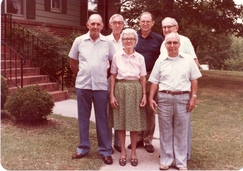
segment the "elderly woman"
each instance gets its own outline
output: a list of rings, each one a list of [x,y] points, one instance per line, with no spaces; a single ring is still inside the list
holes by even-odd
[[[146,70],[144,58],[143,56],[135,51],[134,48],[138,40],[138,37],[136,31],[132,29],[124,29],[121,35],[123,47],[123,51],[117,52],[113,57],[111,66],[110,89],[110,104],[112,108],[110,122],[113,128],[118,131],[118,135],[121,146],[121,153],[119,163],[122,167],[126,165],[126,160],[125,141],[126,131],[130,131],[130,138],[132,146],[131,155],[131,166],[137,166],[138,162],[136,151],[137,134],[139,131],[146,130],[146,116],[144,107],[146,103],[146,87],[145,89],[146,81]]]

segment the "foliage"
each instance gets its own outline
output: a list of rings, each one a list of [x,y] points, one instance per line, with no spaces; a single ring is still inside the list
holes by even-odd
[[[6,82],[3,76],[1,74],[1,109],[5,108],[4,107],[4,105],[7,99],[8,93],[9,90]]]
[[[232,42],[230,50],[231,51],[230,56],[231,54],[230,58],[226,59],[224,62],[225,65],[227,70],[238,71],[243,71],[243,47],[242,49],[243,42],[243,38],[239,37],[232,36]]]
[[[41,120],[47,116],[47,115],[51,114],[54,103],[52,96],[45,91],[40,89],[40,87],[36,85],[37,86],[30,86],[19,89],[15,91],[14,92],[7,100],[5,105],[5,109],[18,120],[23,121],[28,121],[33,122]]]
[[[156,32],[162,35],[161,24],[162,19],[166,17],[173,17],[179,22],[179,34],[187,36],[191,40],[197,54],[200,48],[200,54],[198,58],[200,63],[208,62],[214,69],[226,69],[224,62],[230,56],[227,51],[231,47],[224,36],[234,35],[243,37],[243,28],[242,23],[238,23],[236,22],[238,18],[243,18],[243,5],[237,5],[231,0],[223,0],[225,1],[217,0],[212,1],[190,0],[153,0],[149,1],[143,0],[122,0],[121,14],[127,19],[128,27],[139,29],[138,22],[139,15],[146,10],[154,15],[155,24],[152,29]]]

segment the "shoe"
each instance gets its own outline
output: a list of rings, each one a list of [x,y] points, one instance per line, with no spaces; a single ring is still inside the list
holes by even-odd
[[[159,168],[161,170],[168,170],[169,168],[170,167],[162,164],[161,164]]]
[[[131,165],[133,166],[137,166],[138,164],[138,159],[136,158],[132,158],[131,161]]]
[[[114,147],[117,151],[121,153],[121,147],[119,146],[114,145]]]
[[[78,153],[76,153],[72,155],[72,159],[80,159],[84,157],[85,155]]]
[[[186,167],[180,167],[177,169],[182,170],[188,170],[188,168]]]
[[[105,164],[110,165],[113,163],[113,160],[111,156],[106,156],[102,158],[104,159],[103,160]]]
[[[121,158],[119,159],[119,163],[121,166],[125,166],[126,164],[126,158]]]
[[[143,141],[138,141],[136,145],[136,148],[143,147],[144,147],[144,145]],[[131,149],[131,144],[129,144],[127,148],[130,149]]]
[[[145,148],[148,153],[153,153],[154,152],[154,148],[152,144],[147,144],[149,145],[145,145]]]

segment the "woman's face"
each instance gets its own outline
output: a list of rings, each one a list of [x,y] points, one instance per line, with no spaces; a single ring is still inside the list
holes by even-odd
[[[129,48],[133,49],[135,47],[136,41],[135,36],[132,34],[124,34],[122,38],[122,43],[124,48],[127,49],[131,49]]]

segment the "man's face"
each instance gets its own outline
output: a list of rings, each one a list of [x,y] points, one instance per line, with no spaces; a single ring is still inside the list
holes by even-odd
[[[178,26],[177,25],[173,25],[171,21],[170,23],[169,19],[168,21],[164,21],[162,24],[162,29],[164,36],[165,36],[172,32],[177,32],[178,30]]]
[[[180,43],[178,38],[175,36],[171,36],[167,38],[166,38],[165,42],[165,46],[168,52],[168,54],[170,57],[174,57],[178,56],[179,52]]]
[[[103,27],[103,23],[101,17],[98,15],[92,15],[89,19],[89,20],[86,24],[87,28],[89,29],[91,38],[95,38],[99,37],[100,31],[101,31]]]
[[[152,19],[151,15],[147,14],[143,14],[140,19],[139,23],[140,29],[141,27],[141,31],[148,32],[150,32],[153,25],[154,25],[154,21],[152,21]]]
[[[111,22],[110,27],[112,29],[112,33],[115,34],[120,34],[122,31],[124,27],[124,22],[121,17],[116,16],[116,18],[115,16],[112,20],[112,24]]]

